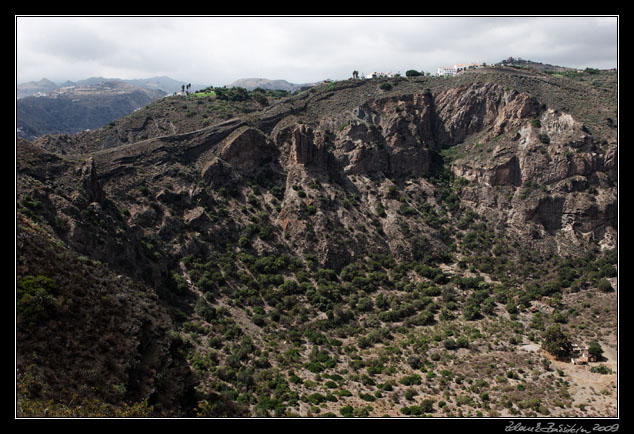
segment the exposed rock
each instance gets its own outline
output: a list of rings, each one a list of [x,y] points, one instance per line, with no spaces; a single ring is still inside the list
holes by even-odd
[[[221,186],[235,176],[231,166],[219,158],[215,157],[204,166],[201,173],[203,180],[208,184],[214,186]]]
[[[552,233],[556,230],[562,228],[562,215],[565,199],[561,197],[545,197],[547,198],[540,199],[535,207],[529,210],[528,209],[527,217],[531,220],[542,225],[548,232]]]
[[[521,185],[522,181],[521,171],[518,158],[513,155],[508,161],[493,168],[489,183],[492,185],[511,185],[517,187]]]
[[[304,125],[301,125],[293,131],[290,153],[290,160],[292,164],[296,164],[318,168],[324,170],[328,170],[328,153],[324,144],[323,138],[320,134],[316,134],[312,129]]]
[[[224,144],[220,146],[219,157],[227,162],[234,168],[241,171],[247,171],[252,170],[257,167],[264,161],[271,158],[270,154],[273,148],[269,143],[266,136],[260,131],[254,128],[242,127],[229,136]]]

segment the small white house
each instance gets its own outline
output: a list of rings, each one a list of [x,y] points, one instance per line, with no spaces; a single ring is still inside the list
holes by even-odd
[[[383,77],[390,78],[394,76],[395,75],[391,72],[373,72],[366,75],[367,80],[368,79],[375,78],[379,78]]]

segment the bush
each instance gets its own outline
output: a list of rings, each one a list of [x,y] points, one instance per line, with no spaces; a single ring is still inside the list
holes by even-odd
[[[26,322],[31,323],[40,315],[50,308],[55,307],[57,303],[57,299],[53,294],[56,290],[56,285],[53,280],[45,276],[24,276],[18,280],[17,287],[17,315],[20,322]]]
[[[429,413],[433,412],[433,400],[429,399],[425,399],[421,402],[420,407],[422,412],[425,413]]]
[[[353,417],[353,413],[354,409],[352,406],[348,405],[343,407],[340,409],[340,414],[344,417]]]
[[[422,383],[422,379],[420,375],[416,374],[413,374],[409,376],[405,376],[401,378],[400,383],[407,386],[415,385],[419,385]]]
[[[455,340],[451,338],[447,338],[444,342],[444,347],[448,350],[454,350],[458,348],[458,346]]]
[[[364,400],[370,402],[374,402],[376,399],[373,395],[366,393],[363,392],[359,394],[359,397]]]
[[[603,292],[609,292],[613,291],[613,288],[609,281],[605,278],[603,278],[598,281],[597,286],[598,289]]]
[[[385,82],[379,87],[383,90],[388,91],[392,89],[393,87],[390,83],[386,82]]]
[[[598,373],[604,375],[608,374],[612,374],[613,372],[610,368],[604,365],[599,365],[601,366],[595,366],[591,367],[590,371],[593,373]]]

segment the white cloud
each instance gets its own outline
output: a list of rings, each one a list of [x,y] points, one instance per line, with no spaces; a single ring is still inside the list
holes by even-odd
[[[16,62],[18,82],[48,78],[54,81],[82,79],[91,76],[142,78],[161,75],[200,84],[224,85],[243,77],[281,78],[297,83],[350,77],[353,69],[365,72],[389,70],[403,73],[408,69],[431,71],[444,64],[477,61],[492,63],[510,56],[573,67],[615,67],[617,62],[617,17],[16,17]]]

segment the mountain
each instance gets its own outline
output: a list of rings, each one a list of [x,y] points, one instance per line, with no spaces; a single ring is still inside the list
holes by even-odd
[[[177,96],[160,99],[94,132],[16,141],[16,376],[18,416],[301,417],[333,416],[534,417],[617,417],[618,302],[618,99],[616,71],[566,76],[498,67],[467,71],[455,77],[398,77],[325,83],[283,98],[273,91]],[[576,346],[598,348],[602,358],[579,366]]]
[[[155,77],[140,79],[123,79],[115,78],[93,77],[80,80],[75,82],[68,80],[61,84],[56,84],[45,78],[39,81],[34,81],[17,84],[16,89],[18,99],[28,96],[32,96],[38,93],[44,93],[63,88],[73,86],[93,86],[105,82],[121,82],[131,84],[146,89],[163,91],[168,94],[172,94],[176,92],[181,92],[182,86],[189,83],[176,80],[166,76],[159,76]],[[201,89],[207,87],[207,85],[197,84],[192,84],[192,89]]]
[[[45,93],[53,90],[58,88],[59,86],[44,77],[42,80],[28,82],[17,85],[16,89],[16,93],[18,98],[34,95],[38,93]]]
[[[45,96],[31,96],[18,99],[16,103],[17,131],[18,136],[31,139],[47,134],[72,134],[88,129],[100,128],[112,121],[126,115],[158,98],[165,96],[165,92],[158,90],[150,90],[119,81],[102,81],[92,85],[76,84],[51,90]]]
[[[314,86],[314,83],[298,84],[291,83],[285,80],[273,80],[262,78],[244,78],[234,81],[229,87],[242,87],[248,90],[253,90],[257,88],[272,90],[284,90],[290,92],[294,92],[303,88]]]
[[[172,94],[176,92],[181,92],[183,85],[191,84],[190,83],[179,81],[166,76],[159,76],[155,77],[138,79],[108,79],[101,77],[92,77],[87,79],[81,80],[76,83],[78,85],[94,85],[106,81],[119,81],[146,89],[163,91],[167,94]],[[192,84],[192,89],[201,89],[206,87],[206,85],[196,84]]]

